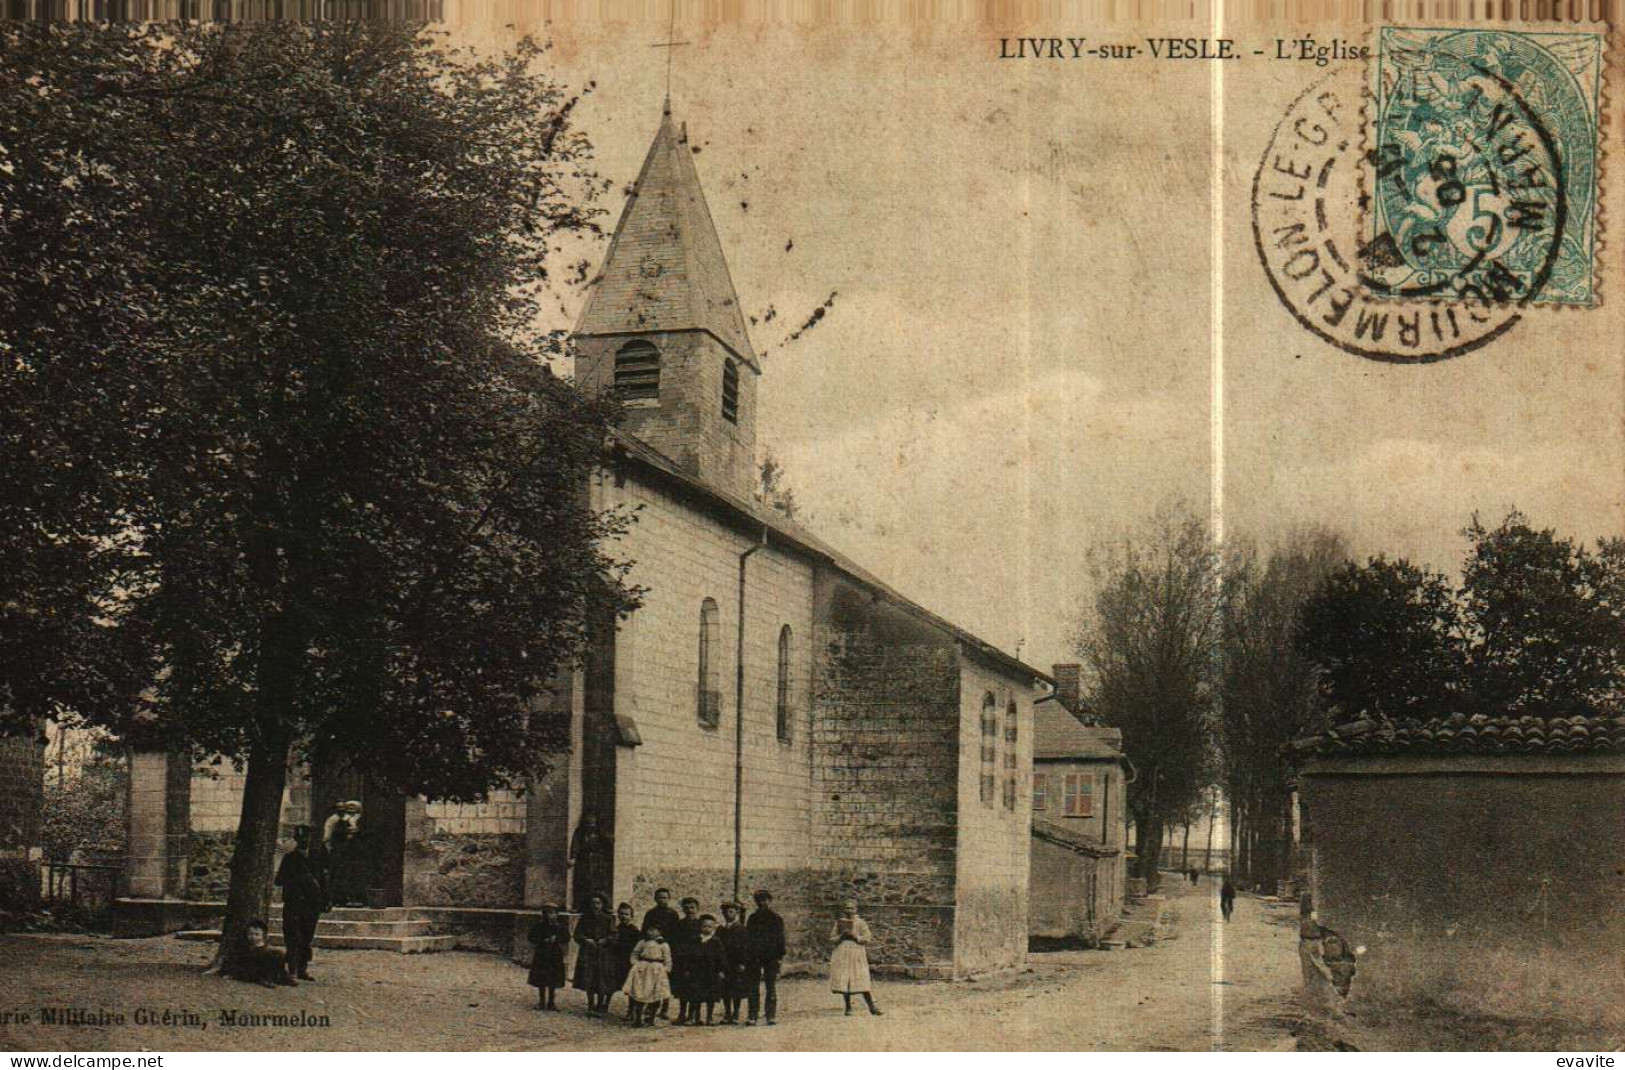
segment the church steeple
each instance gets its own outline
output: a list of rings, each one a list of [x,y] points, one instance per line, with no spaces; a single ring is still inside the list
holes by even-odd
[[[609,246],[608,254],[578,324],[577,335],[701,329],[712,334],[738,358],[757,365],[724,255],[698,177],[685,128],[675,126],[667,100],[657,132]]]
[[[695,166],[685,127],[674,123],[667,100],[659,126],[576,327],[577,380],[587,391],[616,394],[627,407],[623,426],[721,490],[748,498],[755,486],[754,429],[756,382],[760,369]]]

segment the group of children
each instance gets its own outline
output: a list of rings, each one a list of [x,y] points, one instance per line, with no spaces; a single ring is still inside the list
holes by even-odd
[[[534,951],[528,982],[538,989],[538,1009],[555,1011],[557,989],[564,987],[566,954],[571,941],[578,946],[572,985],[586,993],[589,1017],[607,1017],[612,997],[619,992],[627,997],[625,1020],[634,1026],[651,1027],[657,1018],[670,1018],[670,1002],[677,1001],[676,1025],[714,1026],[716,1003],[723,1003],[722,1024],[757,1025],[764,989],[767,1026],[776,1024],[778,974],[786,949],[784,922],[772,908],[772,894],[764,889],[755,892],[756,911],[748,913],[741,902],[721,903],[722,920],[700,912],[697,898],[681,899],[681,915],[670,907],[671,893],[662,887],[639,927],[632,924],[633,907],[623,902],[610,914],[607,895],[592,894],[572,933],[567,919],[556,905],[548,905],[529,935]],[[871,935],[852,901],[847,901],[830,937],[837,944],[831,960],[831,988],[845,996],[847,1014],[851,1014],[851,996],[861,993],[872,1014],[880,1015],[871,993],[866,947]]]

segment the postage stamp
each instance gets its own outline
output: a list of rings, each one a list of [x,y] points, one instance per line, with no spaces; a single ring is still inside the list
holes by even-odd
[[[1331,72],[1301,93],[1282,116],[1264,150],[1252,183],[1251,210],[1256,252],[1273,291],[1300,326],[1325,342],[1355,356],[1388,363],[1420,364],[1461,356],[1487,346],[1514,328],[1523,313],[1516,302],[1493,300],[1489,291],[1445,293],[1449,302],[1427,294],[1375,293],[1366,267],[1370,258],[1384,256],[1384,247],[1364,241],[1362,203],[1377,180],[1371,157],[1361,146],[1363,71],[1350,67]],[[1472,270],[1460,282],[1472,284]]]
[[[1539,32],[1517,29],[1381,27],[1373,52],[1365,135],[1373,182],[1368,188],[1361,279],[1369,293],[1386,299],[1588,307],[1597,303],[1599,160],[1599,118],[1603,89],[1604,34],[1597,32]]]

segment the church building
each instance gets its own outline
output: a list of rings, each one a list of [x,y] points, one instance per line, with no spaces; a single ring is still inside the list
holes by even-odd
[[[645,589],[643,605],[617,628],[604,627],[582,670],[555,684],[552,701],[573,716],[573,750],[524,793],[496,793],[483,805],[452,805],[370,793],[363,777],[317,774],[295,779],[283,819],[318,824],[336,799],[365,795],[363,828],[388,842],[376,853],[375,905],[411,908],[439,933],[492,925],[492,918],[558,900],[578,909],[592,889],[645,911],[658,887],[697,897],[706,911],[765,886],[788,923],[792,961],[822,964],[839,902],[854,897],[874,933],[871,961],[919,976],[958,976],[1021,964],[1027,953],[1033,702],[1050,690],[1045,675],[912,602],[799,525],[757,501],[756,423],[764,363],[753,347],[685,133],[666,109],[575,330],[577,385],[621,400],[625,417],[590,491],[595,507],[637,509],[636,520],[613,553],[635,562],[628,581]],[[130,897],[220,899],[242,783],[229,768],[190,779],[163,756],[139,756],[132,765]]]

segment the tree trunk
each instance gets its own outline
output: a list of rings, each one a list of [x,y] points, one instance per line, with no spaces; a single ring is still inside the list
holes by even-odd
[[[1203,873],[1211,871],[1211,858],[1215,824],[1219,813],[1219,808],[1215,805],[1208,814],[1208,824],[1206,844],[1204,851],[1204,860],[1202,868]]]
[[[226,909],[221,938],[213,969],[227,972],[240,948],[249,921],[257,919],[268,924],[280,831],[281,808],[287,777],[287,766],[293,739],[290,714],[304,641],[286,609],[267,618],[261,630],[263,648],[256,672],[258,737],[250,746],[238,828],[233,848]]]
[[[1184,825],[1183,832],[1183,839],[1181,853],[1181,863],[1179,869],[1181,873],[1187,872],[1191,868],[1189,864],[1189,843],[1191,826],[1188,820]]]
[[[1156,891],[1160,884],[1160,859],[1163,843],[1163,823],[1158,817],[1145,820],[1141,836],[1143,843],[1138,857],[1139,875],[1145,879],[1148,893]]]
[[[280,724],[252,749],[247,766],[242,806],[230,868],[230,881],[217,965],[222,971],[230,968],[250,919],[269,922],[273,878],[280,832],[281,807],[286,783],[291,737]]]

